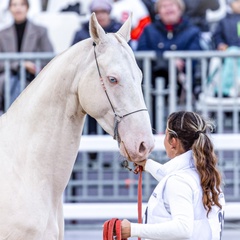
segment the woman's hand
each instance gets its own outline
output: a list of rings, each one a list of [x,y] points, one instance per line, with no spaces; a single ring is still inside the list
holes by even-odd
[[[225,51],[228,47],[228,45],[224,43],[220,43],[217,48],[217,49],[221,51]]]
[[[26,61],[25,60],[24,65],[27,71],[34,75],[35,75],[36,71],[36,67],[34,63],[30,61]]]
[[[134,173],[136,173],[136,174],[140,172],[141,168],[144,172],[146,161],[148,160],[143,160],[143,161],[136,163],[134,163],[134,168],[135,166]]]
[[[121,225],[121,237],[122,239],[126,239],[130,237],[131,235],[131,224],[127,219],[123,219],[125,220],[122,220]]]

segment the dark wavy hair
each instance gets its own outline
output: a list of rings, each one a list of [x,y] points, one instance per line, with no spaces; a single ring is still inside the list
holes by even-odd
[[[29,1],[28,0],[24,0],[24,4],[25,3],[29,9],[30,4],[29,6]],[[8,8],[9,7],[10,7],[12,3],[12,0],[9,0]]]
[[[170,138],[178,138],[180,141],[182,146],[185,151],[192,150],[195,164],[197,170],[200,176],[200,181],[203,193],[203,197],[202,199],[204,207],[207,211],[207,216],[211,210],[213,205],[217,205],[219,208],[223,208],[219,202],[219,195],[221,192],[220,184],[221,186],[221,175],[217,167],[218,160],[215,154],[212,142],[207,134],[213,131],[214,127],[213,123],[209,120],[207,121],[202,118],[199,114],[192,112],[182,111],[171,113],[168,118],[167,125],[167,129],[169,133]]]

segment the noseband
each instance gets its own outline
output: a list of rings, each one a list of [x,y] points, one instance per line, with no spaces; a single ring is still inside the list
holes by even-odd
[[[118,125],[124,117],[128,116],[135,113],[142,111],[147,111],[147,109],[141,109],[128,113],[124,115],[121,115],[117,114],[113,106],[108,94],[105,86],[103,80],[100,70],[99,65],[97,59],[95,48],[97,43],[93,42],[94,50],[94,54],[97,68],[99,75],[100,80],[108,100],[110,104],[114,114],[114,134],[113,138],[118,141],[119,144],[120,142],[120,137],[118,131]]]

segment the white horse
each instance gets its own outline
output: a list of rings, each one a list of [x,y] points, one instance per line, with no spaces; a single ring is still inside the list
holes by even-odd
[[[117,33],[106,34],[98,23],[94,14],[90,18],[90,30],[91,38],[76,44],[52,60],[40,73],[33,82],[29,85],[0,119],[0,240],[62,240],[64,236],[64,221],[62,209],[62,194],[69,180],[78,151],[86,113],[94,117],[103,128],[111,135],[116,137],[119,142],[121,154],[136,162],[147,158],[154,146],[149,117],[144,101],[141,89],[141,83],[142,75],[136,63],[133,52],[126,42],[130,39],[131,20],[127,21]],[[114,124],[117,120],[118,124]]]

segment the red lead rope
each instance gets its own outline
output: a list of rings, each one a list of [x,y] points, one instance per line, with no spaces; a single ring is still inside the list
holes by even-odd
[[[112,218],[104,223],[103,228],[103,240],[112,240],[115,234],[117,238],[117,240],[128,240],[126,239],[122,239],[121,236],[121,220],[120,220],[116,218]],[[142,223],[142,168],[141,166],[139,171],[138,188],[138,223]],[[141,238],[138,238],[138,240],[141,240]]]
[[[140,168],[139,172],[138,185],[138,223],[142,223],[142,167],[138,167]],[[138,240],[141,240],[141,238],[138,238]]]

